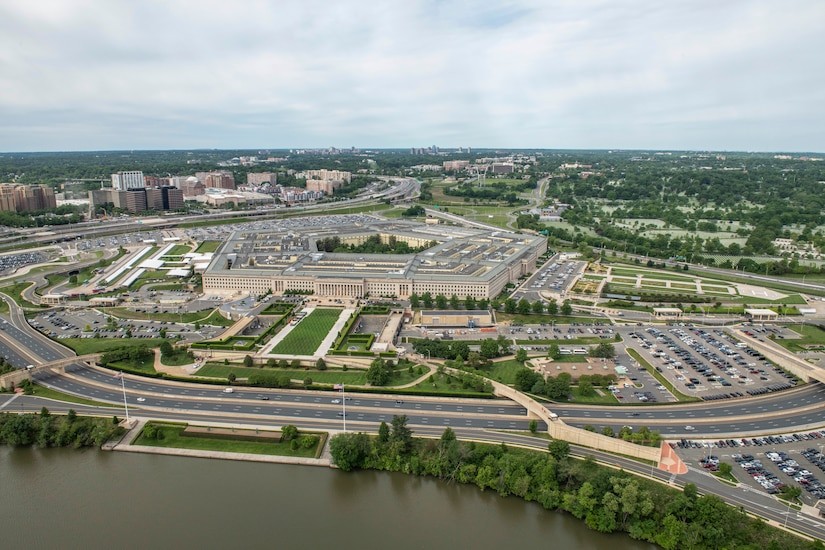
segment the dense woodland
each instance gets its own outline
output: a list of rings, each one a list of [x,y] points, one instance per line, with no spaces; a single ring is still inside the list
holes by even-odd
[[[823,548],[821,542],[809,543],[748,516],[741,510],[729,506],[716,496],[699,496],[695,486],[689,485],[681,491],[619,471],[600,466],[593,461],[571,459],[567,442],[555,440],[549,443],[549,453],[491,445],[459,442],[452,429],[447,428],[439,440],[415,439],[404,416],[395,416],[390,426],[382,422],[377,438],[361,433],[338,434],[331,439],[330,446],[333,461],[343,470],[370,469],[397,471],[413,475],[430,476],[449,482],[474,484],[482,490],[492,490],[503,496],[514,496],[537,503],[546,509],[563,511],[585,521],[589,528],[605,533],[624,532],[633,538],[654,543],[666,549],[737,549],[782,550]]]

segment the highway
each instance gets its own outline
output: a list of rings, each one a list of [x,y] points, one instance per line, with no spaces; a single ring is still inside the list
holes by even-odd
[[[812,537],[825,540],[825,522],[801,515],[793,509],[789,512],[786,504],[764,493],[740,487],[730,487],[721,483],[706,472],[693,469],[678,477],[632,460],[590,449],[571,446],[571,455],[577,458],[591,457],[601,463],[679,487],[689,483],[695,484],[701,494],[716,494],[735,506],[739,506],[752,513]],[[72,408],[79,414],[103,416],[122,415],[124,409],[65,404],[47,399],[28,396],[0,395],[0,412],[39,412],[44,406],[54,413],[65,413]],[[459,439],[501,443],[540,450],[547,450],[547,440],[520,434],[483,429],[452,426]],[[234,415],[212,415],[207,418],[185,411],[152,411],[149,416],[156,419],[185,422],[207,421],[216,423],[237,424],[239,419]],[[342,420],[310,419],[301,418],[300,425],[308,428],[335,431],[342,430]],[[442,434],[443,427],[415,426],[414,432],[416,436],[437,437]],[[281,424],[274,423],[272,417],[253,419],[243,419],[244,424],[274,427]],[[375,425],[348,420],[348,428],[356,430],[374,430]]]

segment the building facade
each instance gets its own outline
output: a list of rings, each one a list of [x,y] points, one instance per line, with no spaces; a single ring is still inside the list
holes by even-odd
[[[127,191],[133,189],[144,189],[146,186],[144,175],[142,171],[122,171],[111,175],[112,183],[112,188],[117,191]]]

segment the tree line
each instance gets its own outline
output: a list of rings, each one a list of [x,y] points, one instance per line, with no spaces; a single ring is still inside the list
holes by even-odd
[[[748,516],[743,510],[729,506],[714,495],[699,495],[695,486],[690,483],[681,491],[627,473],[598,465],[591,459],[580,460],[571,458],[569,444],[555,439],[548,446],[548,453],[488,444],[458,441],[455,432],[448,426],[438,440],[414,438],[405,416],[395,416],[390,425],[382,423],[376,438],[363,433],[338,434],[331,439],[330,446],[333,461],[342,470],[372,469],[401,472],[413,475],[434,477],[445,481],[476,485],[482,490],[492,490],[503,496],[515,496],[540,505],[546,509],[564,511],[585,522],[591,529],[605,533],[624,532],[632,538],[656,544],[667,550],[680,549],[693,550],[714,548],[795,550],[823,548],[821,542],[809,543]]]
[[[66,416],[52,415],[45,406],[39,414],[26,414],[0,413],[0,444],[15,446],[62,447],[72,446],[76,448],[91,447],[99,447],[107,441],[123,433],[123,428],[119,427],[117,418],[105,419],[90,417],[79,417],[72,409]]]

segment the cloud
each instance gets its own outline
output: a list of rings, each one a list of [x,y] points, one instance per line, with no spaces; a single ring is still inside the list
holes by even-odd
[[[226,147],[364,146],[403,147],[428,144],[509,147],[825,150],[825,135],[818,131],[825,121],[825,82],[817,57],[824,48],[825,3],[797,1],[780,4],[764,1],[701,2],[517,1],[505,2],[417,0],[376,2],[307,0],[226,2],[198,1],[7,0],[0,5],[0,150]]]

